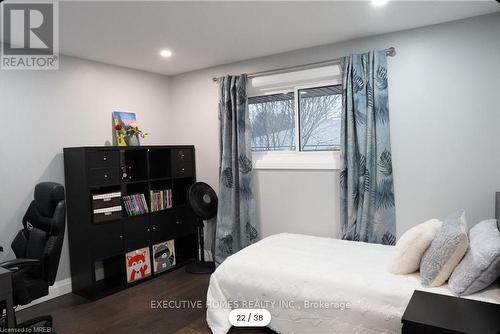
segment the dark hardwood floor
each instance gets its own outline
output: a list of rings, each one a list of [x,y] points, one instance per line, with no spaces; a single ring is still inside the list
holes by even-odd
[[[201,334],[211,333],[205,321],[206,308],[198,308],[160,309],[151,307],[151,301],[180,301],[184,300],[205,302],[209,279],[209,275],[194,275],[186,273],[182,268],[173,272],[166,274],[110,296],[92,302],[73,294],[68,294],[17,312],[18,322],[44,314],[52,314],[54,321],[54,331],[60,334],[107,333],[126,334],[153,333]],[[254,329],[232,328],[230,333],[268,333],[272,331],[265,329]]]

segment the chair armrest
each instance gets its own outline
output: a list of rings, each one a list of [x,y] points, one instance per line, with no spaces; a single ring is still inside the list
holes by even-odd
[[[15,271],[19,270],[20,269],[39,266],[41,264],[40,260],[34,259],[22,258],[18,258],[20,259],[16,259],[10,260],[0,263],[0,267],[2,267],[6,269],[12,269],[16,268],[17,270],[13,270]]]

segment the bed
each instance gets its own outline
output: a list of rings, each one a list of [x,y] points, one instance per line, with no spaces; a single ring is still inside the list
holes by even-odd
[[[211,276],[207,297],[207,322],[214,334],[227,333],[231,326],[227,318],[232,307],[242,305],[243,301],[249,301],[270,311],[272,319],[268,327],[279,333],[401,333],[401,318],[414,290],[421,290],[450,295],[447,286],[427,289],[421,286],[418,273],[407,275],[392,275],[386,269],[393,247],[389,246],[294,234],[278,234],[266,238],[246,248],[226,259]],[[493,286],[467,298],[500,304],[500,288]]]

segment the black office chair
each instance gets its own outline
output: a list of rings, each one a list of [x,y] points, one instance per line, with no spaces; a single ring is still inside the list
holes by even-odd
[[[49,286],[54,284],[58,268],[65,230],[65,200],[64,187],[58,183],[44,182],[35,186],[34,198],[22,220],[23,228],[17,235],[10,246],[16,255],[16,259],[0,263],[0,266],[12,271],[13,302],[15,306],[28,304],[34,300],[47,295]],[[48,315],[35,318],[15,325],[19,328],[25,328],[41,323],[48,328],[52,328],[52,317]]]

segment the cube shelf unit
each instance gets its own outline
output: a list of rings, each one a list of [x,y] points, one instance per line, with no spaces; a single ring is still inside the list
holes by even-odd
[[[152,267],[153,261],[152,244],[174,239],[175,243],[176,265],[171,271],[195,260],[199,253],[196,237],[196,218],[186,203],[186,194],[190,185],[196,182],[195,170],[195,146],[152,146],[126,147],[106,146],[104,147],[81,147],[64,149],[64,161],[67,209],[68,234],[73,292],[86,298],[94,300],[148,280],[164,273],[155,274],[134,283],[127,283],[125,254],[130,251],[146,247],[150,248]],[[122,197],[134,194],[144,194],[149,212],[128,217]],[[150,191],[172,189],[172,207],[158,211],[151,212]],[[100,209],[112,206],[117,211],[95,214],[95,209]],[[108,198],[102,199],[103,194],[109,194]]]

